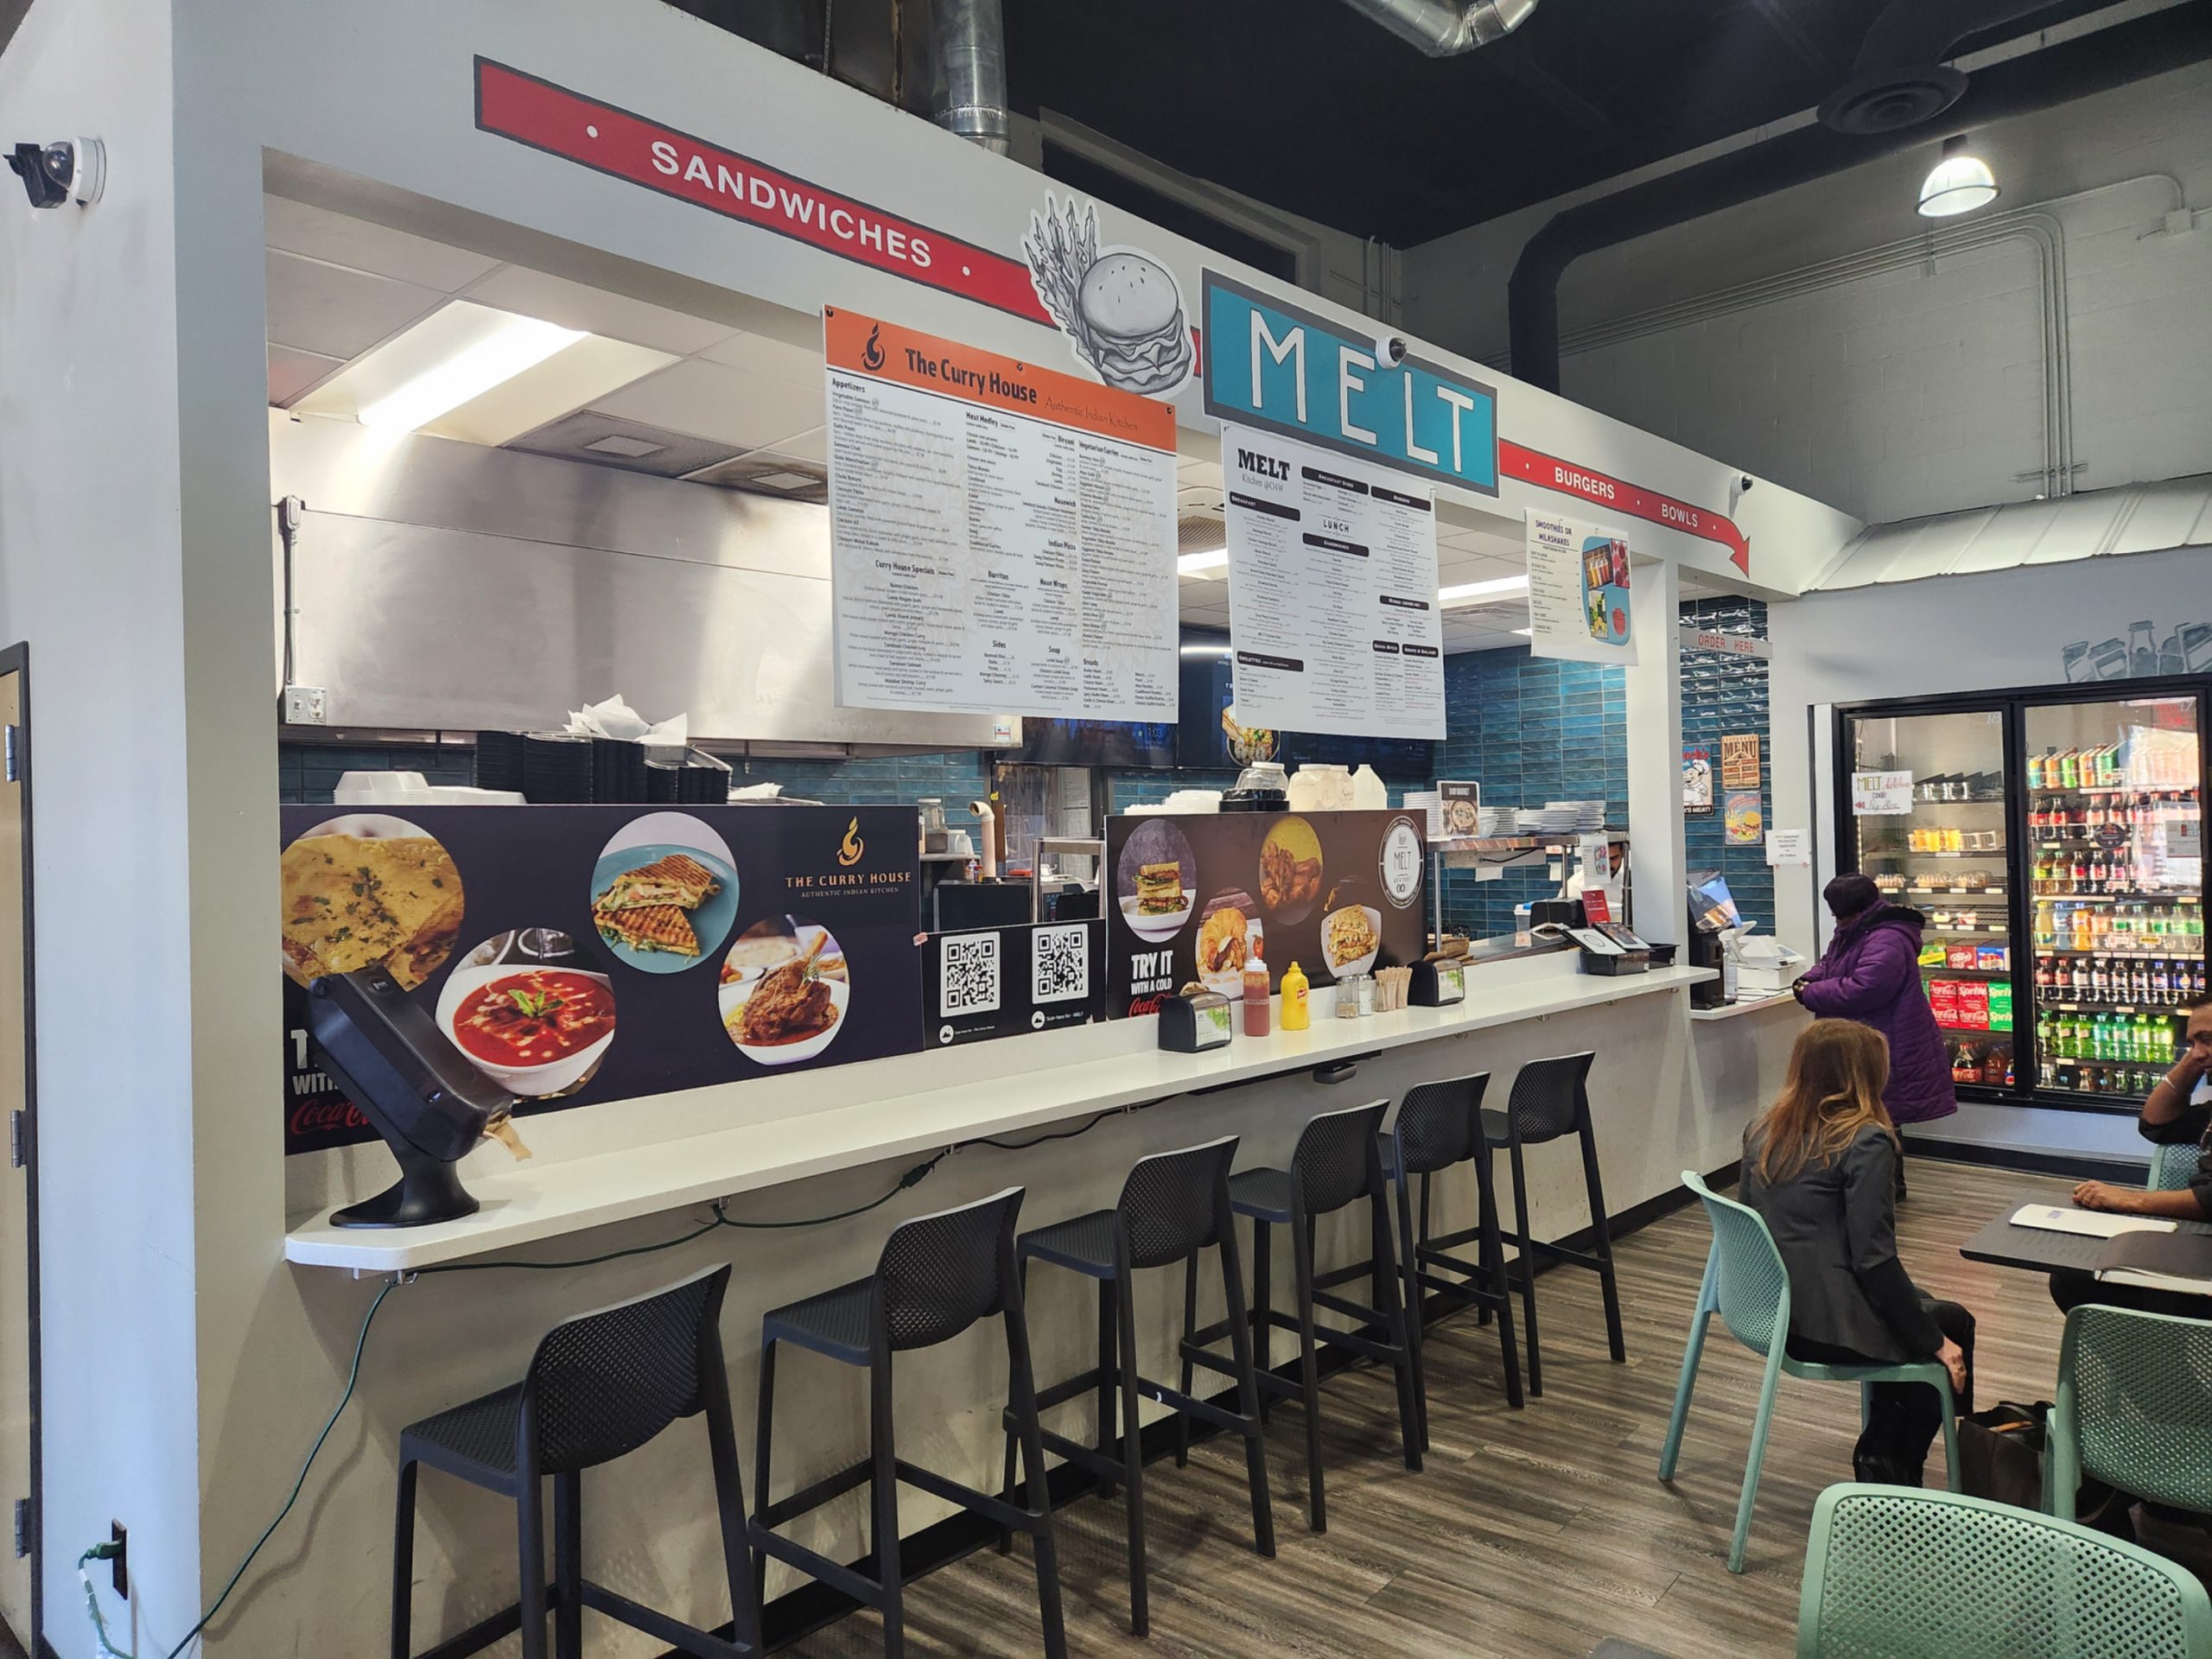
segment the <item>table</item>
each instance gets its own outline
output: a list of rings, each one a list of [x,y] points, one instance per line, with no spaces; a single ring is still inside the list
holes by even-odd
[[[2007,1203],[2001,1211],[1961,1247],[1961,1255],[1970,1261],[2037,1272],[2069,1271],[2094,1273],[2103,1264],[2103,1254],[2112,1241],[2103,1238],[2018,1226],[2009,1218],[2024,1205],[2049,1203],[2040,1195],[2024,1195]],[[2212,1280],[2212,1224],[2177,1221],[2177,1235],[2197,1238],[2202,1242],[2202,1276]]]

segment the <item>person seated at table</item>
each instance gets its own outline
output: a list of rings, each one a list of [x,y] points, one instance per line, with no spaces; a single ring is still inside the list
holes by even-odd
[[[2212,995],[2196,997],[2187,1006],[2186,1050],[2146,1098],[2139,1117],[2139,1132],[2156,1145],[2204,1144],[2212,1138]],[[2193,1221],[2212,1220],[2212,1154],[2209,1154],[2184,1189],[2152,1191],[2097,1180],[2082,1181],[2074,1189],[2074,1202],[2082,1208]],[[2101,1284],[2088,1273],[2061,1270],[2051,1276],[2052,1298],[2063,1311],[2089,1301],[2195,1318],[2212,1317],[2212,1297],[2136,1287]]]
[[[1792,1294],[1787,1351],[1793,1358],[1853,1366],[1940,1360],[1950,1373],[1958,1412],[1970,1411],[1974,1317],[1960,1305],[1930,1299],[1916,1288],[1898,1257],[1895,1232],[1898,1137],[1882,1096],[1889,1070],[1888,1044],[1877,1031],[1853,1020],[1821,1018],[1807,1027],[1796,1041],[1783,1094],[1745,1132],[1741,1198],[1764,1218],[1783,1259]],[[1942,1426],[1941,1395],[1926,1383],[1877,1383],[1853,1460],[1859,1481],[1918,1486],[1929,1446]]]

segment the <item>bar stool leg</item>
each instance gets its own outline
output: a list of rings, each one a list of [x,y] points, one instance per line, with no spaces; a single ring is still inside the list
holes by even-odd
[[[1300,1380],[1308,1467],[1310,1529],[1318,1535],[1325,1531],[1326,1518],[1320,1445],[1313,1276],[1313,1243],[1310,1221],[1300,1214],[1291,1224],[1300,1341]]]
[[[582,1659],[581,1476],[573,1470],[553,1477],[555,1578],[557,1602],[554,1609],[555,1659]]]
[[[1408,1471],[1420,1471],[1422,1462],[1423,1411],[1419,1400],[1414,1353],[1408,1319],[1402,1302],[1386,1194],[1378,1189],[1370,1197],[1372,1259],[1378,1264],[1376,1306],[1382,1314],[1387,1339],[1396,1352],[1393,1363],[1398,1392],[1404,1463]]]
[[[1272,1355],[1272,1224],[1254,1220],[1254,1295],[1249,1320],[1254,1333],[1255,1367],[1263,1370],[1270,1368]],[[1260,1395],[1260,1420],[1264,1426],[1269,1420],[1272,1392],[1262,1389]]]
[[[1027,1479],[1031,1493],[1030,1510],[1036,1518],[1032,1531],[1039,1589],[1043,1650],[1047,1659],[1065,1659],[1066,1647],[1057,1553],[1033,1366],[1022,1298],[1018,1287],[1007,1301],[1004,1318],[1008,1345],[1009,1404],[1020,1427]]]
[[[1197,1332],[1198,1253],[1195,1252],[1185,1260],[1183,1345],[1178,1351],[1184,1354],[1179,1369],[1179,1389],[1185,1396],[1192,1395],[1195,1383],[1195,1368],[1186,1351]],[[1234,1351],[1249,1355],[1250,1332],[1243,1324],[1242,1311],[1243,1299],[1240,1289],[1230,1300],[1229,1315]],[[1179,1469],[1187,1467],[1190,1437],[1190,1417],[1188,1413],[1178,1412],[1176,1464]],[[1224,1262],[1234,1261],[1233,1226],[1224,1236]],[[1236,1338],[1242,1330],[1243,1344],[1238,1347]],[[1248,1360],[1240,1360],[1240,1366],[1249,1364]],[[1250,1407],[1240,1408],[1249,1414]]]
[[[517,1496],[519,1582],[520,1643],[523,1659],[546,1659],[547,1598],[544,1554],[545,1541],[542,1482],[532,1469],[524,1471]]]
[[[1101,1458],[1111,1458],[1116,1442],[1116,1394],[1119,1369],[1117,1356],[1119,1323],[1117,1309],[1121,1287],[1115,1279],[1099,1281],[1098,1309],[1096,1450]],[[1116,1483],[1101,1476],[1097,1488],[1098,1496],[1109,1499],[1116,1494]]]
[[[1414,1377],[1414,1389],[1420,1445],[1425,1452],[1429,1446],[1423,1351],[1422,1292],[1419,1274],[1418,1248],[1414,1236],[1411,1193],[1402,1169],[1395,1179],[1405,1317],[1405,1332]]]
[[[882,1606],[885,1659],[904,1659],[903,1595],[895,1446],[893,1429],[892,1359],[878,1332],[878,1348],[872,1358],[870,1385],[874,1552]]]
[[[772,1340],[764,1343],[760,1363],[756,1414],[756,1448],[754,1483],[755,1518],[770,1505],[771,1457],[772,1437],[772,1404],[774,1391],[777,1344]],[[768,1558],[765,1551],[753,1550],[752,1570],[754,1608],[765,1605]]]
[[[1257,1382],[1250,1325],[1248,1318],[1232,1217],[1224,1217],[1219,1230],[1219,1251],[1233,1363],[1236,1366],[1240,1415],[1246,1421],[1243,1433],[1256,1554],[1269,1559],[1275,1554],[1270,1493],[1263,1436],[1259,1427],[1262,1395]],[[1186,1294],[1187,1328],[1195,1330],[1196,1256],[1192,1256]],[[1191,1368],[1185,1363],[1183,1392],[1191,1394]]]
[[[748,1557],[745,1497],[726,1373],[719,1368],[702,1389],[717,1512],[732,1611],[733,1639],[738,1644],[757,1652],[760,1641],[759,1605]]]
[[[1581,1150],[1597,1254],[1600,1262],[1600,1275],[1611,1357],[1614,1363],[1625,1363],[1624,1341],[1610,1234],[1592,1127],[1586,1113],[1580,1128]]]
[[[1496,1300],[1504,1382],[1510,1408],[1522,1409],[1525,1405],[1511,1307],[1511,1294],[1504,1267],[1499,1216],[1491,1158],[1487,1145],[1478,1145],[1475,1159],[1478,1190],[1479,1264],[1484,1268],[1487,1284]]]
[[[407,1460],[399,1466],[396,1523],[391,1627],[391,1659],[411,1659],[411,1592],[414,1528],[419,1465]]]
[[[1531,1246],[1532,1222],[1529,1217],[1522,1148],[1516,1135],[1509,1141],[1509,1155],[1516,1211],[1514,1235],[1518,1254],[1516,1266],[1521,1283],[1528,1361],[1528,1394],[1539,1398],[1542,1393],[1538,1324],[1534,1286],[1535,1265]]]
[[[1128,1574],[1131,1592],[1132,1633],[1140,1637],[1148,1635],[1148,1603],[1143,1485],[1143,1452],[1139,1405],[1139,1381],[1132,1287],[1124,1285],[1117,1300],[1122,1410],[1121,1440],[1127,1493]]]
[[[1017,1426],[1010,1424],[1005,1429],[1004,1458],[1001,1497],[1009,1507],[1014,1504],[1016,1480],[1016,1456],[1019,1430]],[[1002,1555],[1011,1554],[1014,1529],[1009,1526],[1001,1526],[997,1552]],[[1018,1261],[1017,1274],[1026,1303],[1027,1277],[1030,1258],[1023,1257]],[[1033,1492],[1032,1507],[1049,1503],[1049,1495],[1041,1498]]]

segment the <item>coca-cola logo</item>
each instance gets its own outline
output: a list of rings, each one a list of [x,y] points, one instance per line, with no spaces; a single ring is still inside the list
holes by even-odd
[[[1128,1009],[1128,1016],[1132,1018],[1157,1014],[1168,999],[1166,993],[1132,998]]]
[[[370,1127],[367,1119],[350,1100],[339,1097],[301,1103],[293,1109],[289,1120],[289,1133],[296,1136],[356,1130]]]

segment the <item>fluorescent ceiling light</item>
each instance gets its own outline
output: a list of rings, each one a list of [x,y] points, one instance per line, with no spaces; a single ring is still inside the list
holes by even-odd
[[[411,432],[537,365],[586,337],[584,334],[530,317],[509,315],[489,333],[360,409],[358,417],[363,426]]]
[[[1211,572],[1226,569],[1230,561],[1229,552],[1224,549],[1217,550],[1179,555],[1178,560],[1179,574],[1185,575],[1204,575]]]
[[[1527,591],[1529,578],[1523,575],[1446,587],[1439,589],[1439,601],[1441,606],[1449,607],[1506,594]]]
[[[1180,655],[1184,657],[1211,657],[1227,658],[1230,653],[1231,649],[1228,645],[1214,644],[1185,645],[1180,647]]]
[[[1993,202],[2000,193],[1991,168],[1984,161],[1967,152],[1967,138],[1962,134],[1945,141],[1942,158],[1922,185],[1916,208],[1922,217],[1947,218],[1973,212]]]

